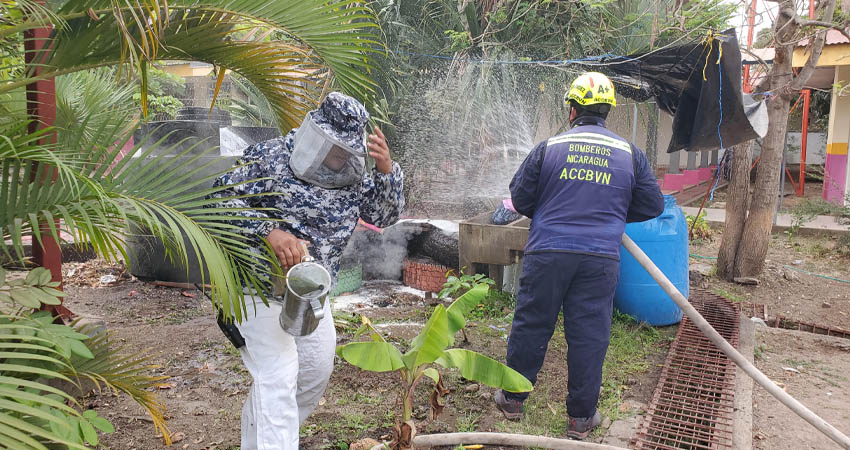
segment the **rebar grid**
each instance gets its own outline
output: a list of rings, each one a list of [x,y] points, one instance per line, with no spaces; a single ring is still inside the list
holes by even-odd
[[[742,312],[749,317],[758,318],[764,320],[767,325],[771,327],[802,331],[811,333],[843,338],[850,339],[850,330],[845,329],[838,327],[819,324],[792,319],[779,314],[768,316],[768,310],[766,305],[746,302],[741,304]]]
[[[632,443],[634,449],[731,449],[736,366],[685,316],[680,325],[675,339],[669,351],[657,386],[642,425]],[[738,343],[738,308],[726,299],[700,289],[692,288],[689,301],[721,335],[735,347]]]

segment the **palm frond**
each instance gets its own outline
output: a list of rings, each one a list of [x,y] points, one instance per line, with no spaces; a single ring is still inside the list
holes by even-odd
[[[122,85],[117,83],[112,68],[103,68],[95,70],[77,72],[57,77],[56,82],[56,117],[53,125],[59,130],[60,147],[69,148],[85,148],[99,140],[95,138],[94,133],[110,133],[119,138],[134,128],[135,121],[129,120],[121,124],[114,120],[115,116],[130,118],[135,106],[132,100],[134,89],[133,85],[126,83]],[[82,142],[74,142],[64,138],[68,135],[82,138]],[[112,129],[117,126],[117,130]]]
[[[80,407],[73,396],[46,383],[45,380],[62,380],[73,383],[68,374],[74,373],[70,358],[70,349],[67,353],[65,348],[75,345],[68,342],[75,342],[85,348],[79,341],[87,336],[76,334],[70,327],[50,324],[51,316],[39,316],[0,314],[0,439],[7,448],[32,449],[47,449],[50,444],[60,444],[68,448],[85,449],[79,427],[82,414],[74,407]]]
[[[281,125],[295,127],[303,116],[319,99],[324,80],[331,74],[343,90],[364,100],[372,96],[375,88],[369,74],[372,69],[371,56],[381,44],[370,30],[376,27],[371,10],[352,0],[291,0],[272,2],[253,0],[235,0],[215,2],[181,1],[165,3],[153,0],[141,4],[126,2],[69,0],[57,13],[68,22],[62,31],[54,34],[51,48],[32,56],[41,70],[38,75],[28,71],[28,76],[0,83],[0,93],[9,92],[36,80],[96,67],[110,66],[143,68],[149,62],[156,60],[182,60],[207,62],[242,75],[262,92],[272,105]],[[258,22],[287,37],[281,41],[241,39],[243,29],[256,28]]]
[[[0,158],[0,168],[8,175],[0,179],[0,222],[4,238],[12,240],[12,251],[3,246],[3,252],[16,259],[23,258],[23,236],[30,235],[41,241],[44,227],[54,239],[60,239],[59,230],[67,231],[79,245],[88,245],[107,260],[127,259],[126,238],[133,235],[128,230],[141,230],[165,243],[168,257],[175,263],[186,266],[192,254],[206,270],[216,305],[240,321],[245,311],[243,285],[257,291],[268,276],[266,266],[275,267],[280,264],[272,252],[259,254],[251,250],[248,238],[234,233],[227,234],[223,226],[234,220],[244,219],[241,209],[215,208],[222,199],[205,199],[206,195],[225,190],[227,186],[205,188],[224,171],[210,173],[208,165],[198,163],[201,158],[217,150],[189,147],[181,152],[174,151],[182,142],[166,149],[158,142],[139,142],[124,159],[119,158],[121,145],[115,145],[114,131],[120,129],[107,121],[98,126],[112,129],[113,133],[97,130],[91,135],[103,142],[93,144],[88,153],[52,152],[50,146],[40,144],[24,130],[17,130],[24,135],[11,140],[26,143],[17,146],[15,155],[26,154],[29,158]],[[31,176],[45,172],[47,165],[36,163],[43,159],[61,168],[65,176],[50,184],[44,176]],[[77,127],[76,134],[82,136],[84,127]],[[0,155],[12,155],[11,150]],[[61,226],[54,225],[58,218]]]
[[[162,433],[166,445],[171,445],[170,433],[164,419],[165,407],[155,394],[155,390],[162,385],[167,376],[153,376],[148,373],[160,367],[149,362],[150,356],[129,351],[125,346],[110,345],[109,332],[97,334],[86,341],[86,345],[93,354],[94,358],[84,358],[76,357],[72,359],[73,371],[59,371],[64,375],[77,381],[82,386],[84,379],[92,382],[98,391],[109,390],[115,394],[122,393],[127,394],[147,411],[157,432]],[[84,333],[89,330],[84,326],[76,329]]]
[[[260,90],[247,81],[238,76],[231,76],[231,83],[245,96],[244,100],[238,97],[231,98],[232,103],[228,109],[232,116],[254,126],[268,126],[277,127],[276,115],[268,101]]]

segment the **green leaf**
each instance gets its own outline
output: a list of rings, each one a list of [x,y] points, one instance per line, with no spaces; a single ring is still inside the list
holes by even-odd
[[[92,445],[96,446],[98,443],[98,436],[96,431],[92,424],[85,420],[80,420],[80,428],[85,441]]]
[[[441,356],[450,343],[451,337],[448,332],[449,332],[446,308],[442,305],[438,305],[425,325],[420,333],[412,341],[410,350],[404,355],[403,360],[408,369],[413,370],[423,365],[432,363]]]
[[[451,349],[445,351],[443,356],[435,362],[445,368],[458,368],[463,378],[482,383],[495,388],[499,388],[509,392],[529,392],[534,388],[524,376],[507,366],[493,359],[475,352],[463,349]]]
[[[83,342],[76,340],[70,340],[70,348],[73,353],[81,357],[88,359],[93,359],[95,356],[86,346]]]
[[[94,358],[94,354],[86,346],[86,345],[79,341],[71,340],[71,350],[75,355],[80,356],[87,359],[91,359]]]
[[[439,383],[440,379],[441,378],[439,373],[435,368],[431,367],[429,368],[428,368],[423,371],[423,375],[427,376],[428,377],[434,381],[434,383]]]
[[[44,288],[34,288],[31,292],[37,299],[40,303],[50,305],[56,305],[61,304],[61,300],[55,296],[51,295],[44,291]]]
[[[113,433],[115,430],[113,425],[106,419],[102,417],[94,417],[89,419],[93,426],[99,430],[105,433]]]
[[[371,321],[365,316],[361,316],[362,325],[356,331],[353,336],[351,340],[356,340],[364,333],[368,332],[371,339],[376,342],[385,342],[385,340],[381,334],[375,329]]]
[[[38,271],[38,276],[37,283],[39,286],[43,286],[51,282],[52,278],[52,274],[49,270],[40,267],[33,270],[33,272]]]
[[[38,308],[42,305],[29,289],[33,288],[17,288],[10,291],[10,293],[12,300],[21,305],[30,308]]]
[[[478,284],[456,300],[449,306],[447,310],[449,325],[449,332],[452,336],[458,331],[464,327],[466,323],[466,315],[471,311],[487,297],[490,288],[485,284]]]
[[[6,278],[6,274],[5,270],[1,267],[0,268],[0,286],[4,285],[5,283]]]
[[[337,354],[351,364],[364,370],[376,372],[381,372],[394,371],[405,367],[401,354],[395,346],[387,342],[355,342],[337,347]]]
[[[35,286],[39,284],[39,279],[42,273],[47,270],[42,267],[38,267],[38,268],[31,270],[27,275],[25,279],[25,284],[31,286]]]

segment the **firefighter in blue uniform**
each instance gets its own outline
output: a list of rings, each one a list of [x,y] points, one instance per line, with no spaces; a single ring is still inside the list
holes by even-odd
[[[535,383],[559,314],[563,310],[565,335],[568,346],[568,390],[566,404],[569,417],[567,435],[574,439],[583,439],[602,421],[596,407],[600,392],[603,362],[609,343],[614,294],[619,274],[619,251],[626,222],[650,220],[663,212],[663,198],[645,154],[635,146],[607,129],[605,119],[615,103],[614,86],[604,74],[591,72],[582,75],[573,82],[564,99],[570,110],[571,129],[535,146],[510,183],[513,205],[518,212],[532,219],[514,317],[507,350],[507,364]],[[509,420],[522,418],[524,400],[529,395],[499,391],[494,394],[496,404]]]

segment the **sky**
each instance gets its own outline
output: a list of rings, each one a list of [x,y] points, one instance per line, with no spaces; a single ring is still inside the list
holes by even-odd
[[[755,27],[753,35],[753,42],[755,42],[759,30],[766,28],[772,27],[772,20],[778,7],[778,3],[774,2],[768,2],[765,0],[757,0],[755,23]],[[746,46],[748,28],[747,21],[747,11],[750,0],[741,0],[738,14],[733,18],[732,23],[735,27],[738,34],[739,41],[742,46]]]

